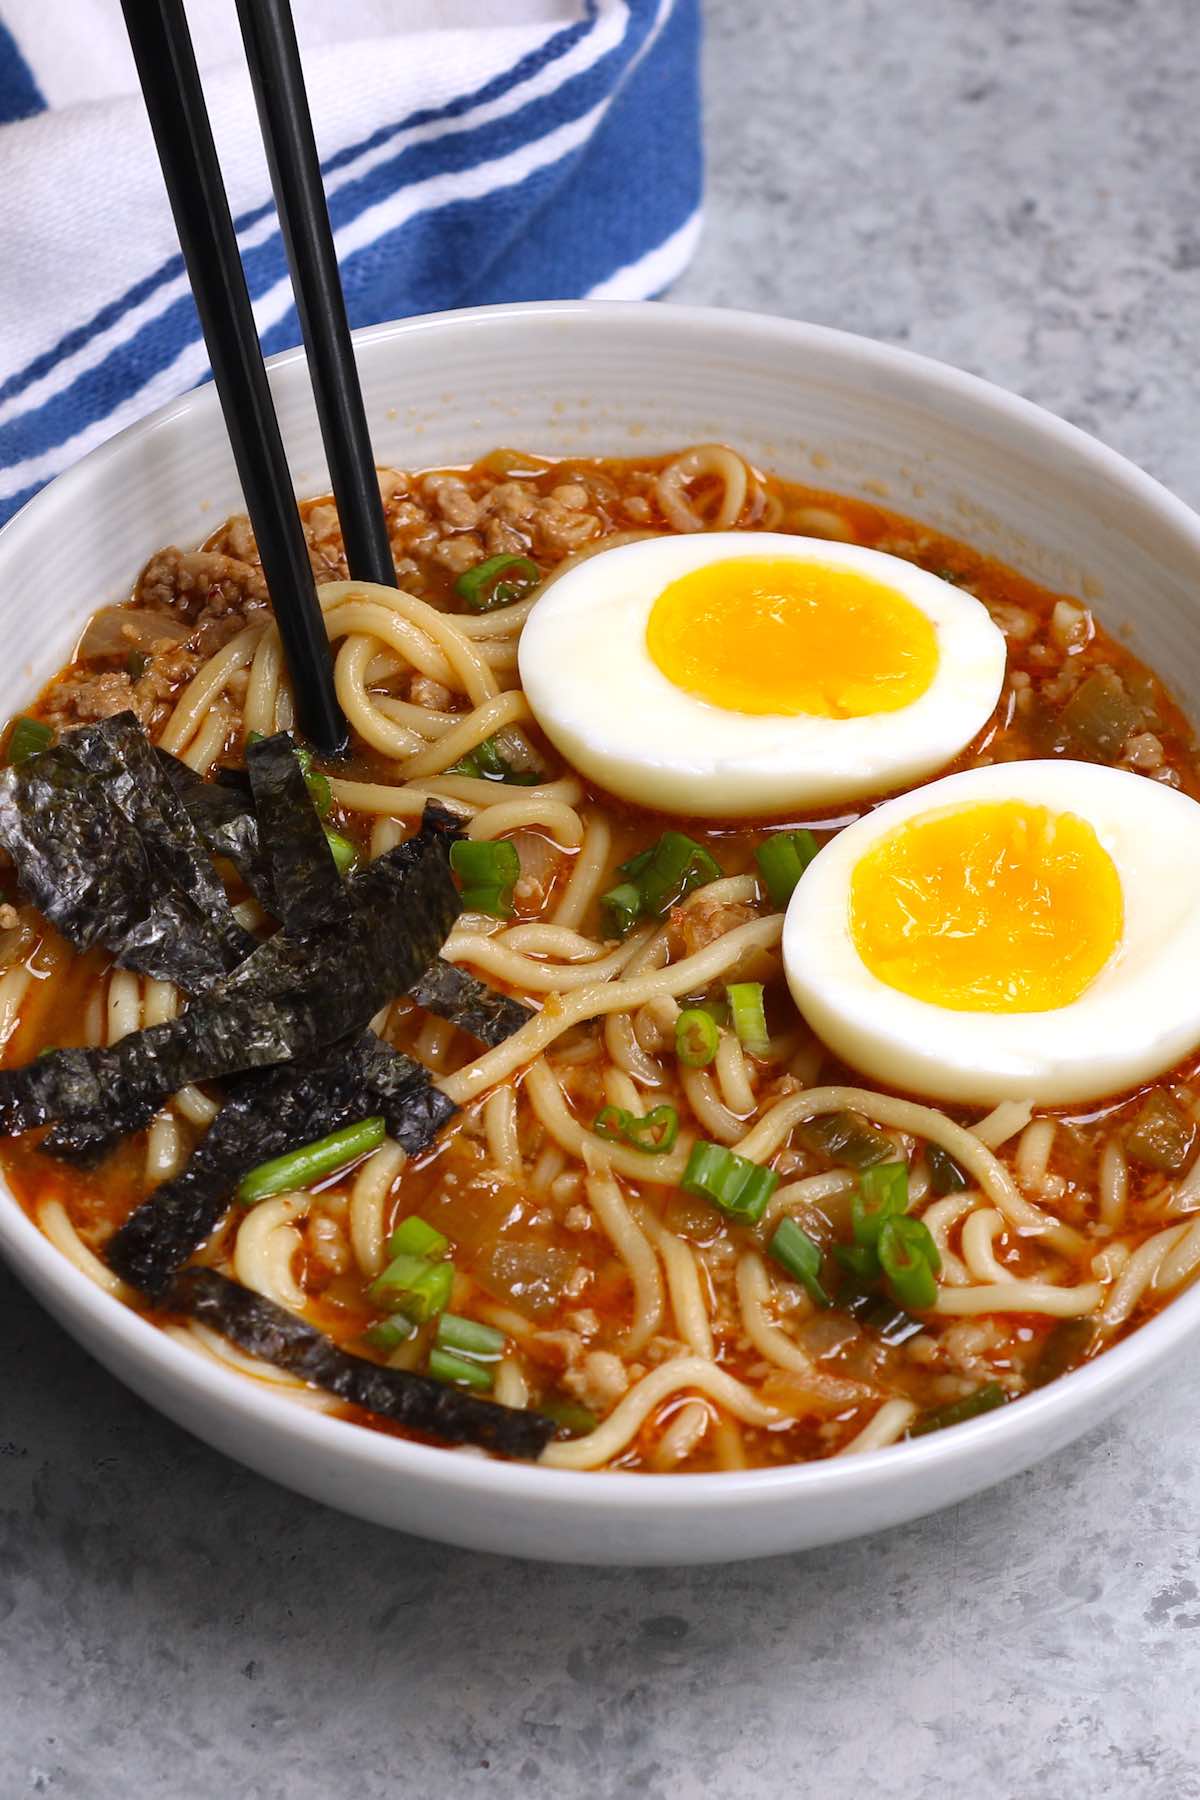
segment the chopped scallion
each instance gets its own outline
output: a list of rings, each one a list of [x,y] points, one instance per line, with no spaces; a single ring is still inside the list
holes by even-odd
[[[463,906],[469,911],[484,912],[497,917],[511,917],[513,909],[513,888],[520,874],[520,860],[515,846],[507,840],[480,840],[460,839],[453,844],[450,854],[451,867],[461,881]]]
[[[863,1284],[869,1284],[880,1279],[881,1269],[877,1246],[856,1243],[852,1245],[838,1244],[833,1247],[833,1256],[839,1265]]]
[[[569,1400],[543,1400],[538,1403],[537,1410],[554,1421],[562,1433],[572,1438],[584,1436],[595,1430],[598,1423],[597,1416],[587,1407]]]
[[[454,1277],[453,1265],[448,1262],[432,1262],[424,1258],[405,1253],[396,1256],[371,1285],[369,1292],[374,1300],[395,1306],[419,1323],[423,1323],[445,1310],[448,1305]]]
[[[729,1217],[740,1223],[755,1225],[761,1218],[770,1197],[778,1183],[779,1177],[772,1169],[759,1165],[721,1145],[701,1140],[693,1146],[680,1185],[686,1193],[710,1201]]]
[[[1097,1337],[1095,1320],[1084,1317],[1062,1319],[1057,1322],[1048,1335],[1040,1355],[1026,1375],[1030,1388],[1039,1388],[1074,1368],[1086,1359]]]
[[[7,746],[7,759],[10,764],[17,765],[47,748],[54,740],[54,731],[42,722],[22,715],[16,719],[12,727]]]
[[[438,1381],[465,1385],[482,1392],[490,1391],[493,1384],[493,1371],[485,1365],[459,1357],[436,1346],[430,1351],[427,1365],[429,1375]]]
[[[299,763],[311,798],[318,815],[323,819],[327,817],[332,807],[333,797],[329,779],[322,773],[313,768],[313,751],[306,746],[298,746],[294,752]]]
[[[842,1286],[837,1294],[837,1304],[859,1323],[874,1331],[886,1345],[896,1347],[924,1330],[923,1324],[895,1305],[892,1301],[869,1286],[853,1287]]]
[[[968,1421],[1004,1404],[1006,1396],[1003,1389],[997,1381],[987,1383],[961,1399],[925,1413],[909,1428],[908,1437],[917,1437]]]
[[[640,1116],[614,1105],[605,1105],[597,1116],[594,1126],[595,1133],[609,1142],[623,1141],[645,1154],[663,1154],[672,1150],[678,1134],[679,1120],[677,1110],[672,1105],[664,1103],[651,1109],[646,1115]]]
[[[388,1241],[388,1254],[393,1257],[404,1254],[433,1259],[443,1256],[449,1248],[449,1239],[415,1214],[405,1218],[391,1234]]]
[[[603,894],[599,899],[605,935],[622,939],[627,936],[639,919],[641,912],[641,897],[639,889],[631,882],[623,882]]]
[[[358,852],[356,847],[347,837],[327,827],[324,834],[334,861],[340,875],[345,876],[353,870],[358,861]]]
[[[521,786],[535,785],[543,778],[536,769],[515,767],[500,751],[495,736],[485,739],[448,768],[447,773],[467,775],[474,778]]]
[[[413,1336],[418,1328],[408,1316],[402,1313],[398,1313],[374,1323],[364,1334],[364,1340],[376,1348],[387,1351],[394,1350]]]
[[[721,877],[722,869],[706,848],[682,832],[671,830],[664,833],[657,842],[620,865],[617,873],[625,879],[602,897],[601,904],[612,935],[624,937],[640,917],[662,917],[691,891]]]
[[[904,1162],[891,1162],[872,1166],[860,1173],[857,1190],[851,1201],[852,1226],[856,1245],[874,1250],[885,1222],[891,1217],[905,1214],[908,1206],[908,1169]]]
[[[820,1280],[823,1259],[819,1246],[793,1219],[785,1217],[778,1226],[770,1242],[769,1253],[805,1290],[814,1303],[821,1307],[829,1307],[832,1303]]]
[[[754,982],[728,984],[726,988],[734,1030],[744,1049],[755,1055],[765,1055],[769,1048],[769,1036],[766,1025],[763,995],[763,984]]]
[[[653,848],[648,862],[639,865],[638,875],[634,878],[628,864],[623,866],[621,872],[635,879],[641,894],[643,913],[659,918],[697,887],[720,878],[722,870],[709,851],[684,833],[670,830],[664,833]]]
[[[805,828],[774,835],[764,840],[755,850],[755,858],[773,906],[782,910],[787,904],[794,889],[808,865],[816,855],[819,847],[813,833]]]
[[[807,1146],[827,1156],[832,1162],[858,1169],[863,1169],[895,1157],[896,1149],[892,1139],[857,1112],[842,1111],[813,1118],[800,1128],[799,1134]]]
[[[930,1232],[921,1221],[907,1216],[887,1218],[879,1234],[878,1251],[880,1265],[898,1302],[912,1312],[927,1311],[934,1306],[937,1296],[936,1273],[941,1265],[940,1255]]]
[[[510,604],[523,597],[542,579],[538,564],[527,556],[503,553],[488,558],[462,573],[455,582],[455,591],[465,602],[470,611],[483,613]]]
[[[926,1150],[926,1159],[929,1167],[931,1185],[935,1193],[944,1196],[965,1190],[969,1184],[968,1177],[952,1156],[938,1145],[930,1144]]]
[[[386,1129],[383,1117],[373,1116],[263,1163],[243,1177],[237,1188],[237,1197],[244,1205],[251,1205],[277,1194],[297,1189],[304,1189],[359,1160],[382,1142]]]
[[[691,1007],[680,1012],[675,1024],[675,1045],[677,1058],[685,1067],[698,1068],[707,1066],[715,1057],[719,1043],[719,1028],[709,1012],[699,1007]]]
[[[465,1356],[483,1360],[497,1360],[503,1353],[507,1339],[503,1333],[485,1325],[445,1311],[438,1320],[436,1342],[439,1347]]]

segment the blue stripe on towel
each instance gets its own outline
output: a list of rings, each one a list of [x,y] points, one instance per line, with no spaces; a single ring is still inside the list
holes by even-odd
[[[669,240],[697,212],[700,188],[697,76],[698,0],[628,0],[624,13],[589,2],[584,17],[555,33],[524,63],[437,111],[410,112],[395,126],[382,127],[324,165],[343,179],[329,198],[336,231],[361,241],[343,256],[343,276],[352,323],[508,298],[568,297],[585,293]],[[199,370],[200,331],[190,296],[162,292],[183,274],[178,256],[170,258],[0,386],[0,402],[13,402],[33,381],[54,380],[54,369],[139,305],[150,313],[130,336],[34,405],[0,423],[0,484],[24,490],[0,501],[1,520],[41,484],[32,477],[70,460],[71,439],[117,415],[156,381],[160,394],[173,390],[172,365],[187,354],[174,391],[184,388]],[[286,284],[286,257],[269,204],[244,212],[238,226],[261,239],[242,251],[254,300],[282,312],[262,333],[268,354],[299,341],[298,323]],[[524,98],[520,85],[559,63],[605,23],[617,40],[545,92]],[[510,93],[513,109],[476,122],[471,113]],[[373,166],[355,176],[354,157],[368,154]]]
[[[46,104],[29,67],[9,29],[0,20],[0,126],[31,117],[44,110]]]
[[[321,166],[326,177],[410,128],[463,117],[471,108],[491,103],[566,55],[595,25],[595,4],[590,4],[585,18],[556,34],[547,43],[490,82],[435,109],[419,109],[329,157]],[[24,367],[0,383],[0,403],[19,395],[25,388],[49,373],[59,362],[81,350],[86,344],[183,272],[182,257],[176,254]],[[235,228],[240,235],[275,210],[272,200],[235,216]],[[12,39],[0,22],[0,49]],[[36,112],[45,105],[34,87]]]

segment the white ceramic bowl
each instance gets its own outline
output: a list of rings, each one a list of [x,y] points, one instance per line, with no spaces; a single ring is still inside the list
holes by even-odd
[[[547,452],[633,454],[721,438],[780,474],[884,502],[964,538],[1050,586],[1083,595],[1183,692],[1200,686],[1200,520],[1125,460],[1034,406],[953,369],[863,339],[780,319],[660,306],[555,303],[491,308],[410,320],[356,334],[377,459],[407,467],[462,462],[500,443]],[[192,1352],[98,1290],[44,1239],[6,1191],[0,1191],[0,1249],[29,1288],[84,1346],[143,1397],[217,1448],[301,1492],[374,1521],[466,1546],[550,1560],[621,1564],[682,1563],[739,1559],[798,1549],[893,1525],[971,1495],[1068,1443],[1168,1365],[1200,1323],[1200,1286],[1090,1366],[1001,1412],[912,1444],[817,1465],[744,1473],[656,1476],[553,1472],[410,1444],[310,1411]],[[122,433],[44,489],[0,535],[0,618],[7,653],[0,674],[0,713],[16,711],[67,657],[90,611],[127,593],[140,562],[159,545],[196,542],[241,504],[214,392],[208,385]],[[302,356],[277,357],[270,376],[299,492],[320,492],[327,482]]]

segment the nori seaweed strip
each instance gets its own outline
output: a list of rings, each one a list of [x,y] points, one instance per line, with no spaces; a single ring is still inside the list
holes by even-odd
[[[299,936],[333,920],[348,920],[351,904],[312,799],[290,733],[283,732],[250,744],[246,758],[258,827],[260,848],[269,863],[275,915],[290,936]]]
[[[258,1357],[336,1395],[344,1402],[448,1443],[468,1443],[513,1458],[536,1459],[556,1432],[555,1422],[539,1413],[506,1407],[420,1374],[381,1366],[349,1353],[295,1314],[211,1269],[197,1268],[181,1273],[163,1298],[164,1308],[206,1323],[251,1356]]]
[[[120,965],[202,992],[247,955],[254,942],[237,926],[218,875],[175,792],[162,775],[136,718],[127,713],[68,734],[55,746],[5,771],[0,780],[0,840],[12,855],[21,887],[45,915],[79,951],[103,943]]]
[[[165,1098],[183,1085],[284,1062],[315,1049],[323,1040],[318,1016],[294,996],[258,996],[236,1001],[198,1000],[179,1018],[130,1034],[108,1048],[51,1050],[23,1067],[0,1070],[0,1135],[16,1135],[58,1119],[102,1132],[107,1143],[143,1126]]]
[[[122,965],[197,991],[220,977],[229,963],[211,926],[193,906],[190,896],[169,881],[128,819],[108,798],[103,780],[82,765],[67,740],[0,772],[0,843],[12,855],[21,889],[63,936],[80,951],[102,943]]]
[[[148,1294],[157,1294],[217,1226],[241,1177],[262,1162],[373,1114],[383,1114],[389,1133],[412,1155],[425,1148],[457,1107],[433,1086],[429,1072],[367,1031],[318,1058],[244,1076],[231,1086],[229,1097],[181,1172],[152,1192],[134,1211],[106,1246],[105,1259],[126,1280]]]
[[[182,1085],[287,1061],[363,1029],[386,1002],[408,989],[436,955],[458,912],[459,899],[449,867],[449,848],[459,830],[458,818],[431,804],[416,835],[360,870],[346,885],[353,905],[349,924],[333,923],[299,941],[280,933],[263,944],[210,995],[194,1002],[180,1018],[130,1035],[106,1050],[54,1051],[19,1069],[0,1070],[0,1135],[13,1135],[53,1121],[66,1121],[43,1142],[51,1154],[91,1161],[121,1137],[145,1124],[163,1100]]]
[[[141,725],[129,711],[71,733],[66,743],[83,766],[103,778],[105,795],[134,828],[163,876],[181,893],[218,942],[220,960],[225,970],[234,966],[254,950],[257,941],[236,922],[224,886],[182,800],[157,759]]]
[[[418,1005],[455,1025],[489,1047],[497,1046],[524,1026],[534,1015],[533,1011],[512,997],[498,992],[460,966],[446,962],[437,957],[409,992]]]
[[[418,833],[357,871],[345,885],[352,905],[349,925],[336,922],[299,939],[278,932],[226,978],[219,990],[225,994],[275,994],[305,987],[327,963],[331,1003],[347,1008],[349,997],[338,984],[365,989],[375,998],[365,1014],[326,1034],[326,1041],[367,1022],[385,1002],[406,991],[436,957],[461,907],[449,862],[450,845],[461,835],[461,818],[429,802]]]
[[[208,781],[159,746],[153,753],[185,807],[200,838],[212,854],[221,856],[232,863],[254,897],[269,911],[274,912],[274,899],[268,863],[260,848],[258,825],[246,791],[222,780]]]

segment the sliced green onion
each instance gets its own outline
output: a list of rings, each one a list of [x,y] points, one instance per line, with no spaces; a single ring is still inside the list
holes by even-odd
[[[497,917],[511,917],[513,909],[513,888],[520,872],[520,860],[515,846],[507,840],[478,840],[460,839],[453,844],[450,854],[451,869],[461,878],[463,903],[466,910],[484,912]]]
[[[1005,1392],[998,1382],[993,1381],[985,1384],[962,1399],[925,1413],[909,1428],[908,1437],[917,1437],[967,1421],[1005,1404]]]
[[[728,984],[726,988],[734,1030],[743,1047],[753,1055],[765,1055],[769,1048],[769,1036],[766,1025],[763,996],[763,984],[754,982]]]
[[[385,1120],[379,1116],[372,1116],[261,1164],[244,1176],[237,1188],[237,1199],[249,1206],[279,1193],[306,1188],[357,1161],[381,1144],[386,1131]]]
[[[891,1347],[896,1347],[924,1330],[923,1324],[898,1307],[887,1297],[865,1285],[861,1287],[843,1287],[838,1290],[837,1304],[858,1322],[876,1332],[883,1342]]]
[[[393,1304],[419,1323],[424,1323],[444,1311],[449,1302],[454,1276],[454,1268],[450,1262],[433,1262],[407,1253],[395,1256],[368,1290],[373,1299],[385,1304]]]
[[[808,865],[816,855],[819,847],[813,833],[806,828],[772,835],[755,849],[755,858],[773,906],[782,910],[787,904],[794,889]]]
[[[730,1010],[727,998],[720,995],[702,999],[695,1002],[695,1009],[707,1014],[720,1028],[730,1024]]]
[[[372,1325],[364,1334],[364,1339],[375,1348],[388,1351],[394,1350],[413,1336],[419,1327],[404,1313],[397,1313]]]
[[[449,1248],[449,1239],[417,1215],[410,1215],[391,1234],[388,1241],[388,1254],[393,1257],[405,1254],[430,1259],[441,1257]]]
[[[708,850],[686,834],[672,830],[664,833],[657,842],[620,864],[617,872],[625,879],[601,897],[601,906],[610,935],[624,937],[640,917],[661,917],[695,888],[721,877],[722,870]]]
[[[653,1108],[643,1117],[614,1105],[605,1105],[598,1114],[593,1128],[596,1134],[611,1142],[623,1141],[645,1154],[663,1154],[672,1150],[678,1134],[679,1118],[674,1106],[664,1103]]]
[[[351,872],[358,862],[358,850],[352,842],[340,833],[326,827],[324,834],[334,861],[340,875],[344,876]]]
[[[542,579],[538,564],[526,556],[515,554],[499,554],[486,559],[460,575],[455,583],[455,590],[472,612],[487,612],[522,598]]]
[[[740,1223],[753,1224],[760,1220],[779,1179],[775,1171],[736,1154],[724,1146],[701,1140],[693,1146],[680,1185],[686,1193],[710,1201],[729,1217]]]
[[[785,1217],[778,1226],[770,1242],[769,1253],[805,1290],[814,1303],[821,1307],[828,1307],[833,1303],[821,1283],[822,1253],[817,1243],[790,1218]]]
[[[1096,1326],[1092,1319],[1077,1317],[1060,1320],[1049,1332],[1039,1357],[1027,1374],[1030,1388],[1039,1388],[1060,1377],[1085,1360],[1096,1338]]]
[[[839,1265],[865,1286],[878,1280],[882,1272],[876,1244],[856,1244],[850,1245],[838,1244],[833,1247],[833,1256]]]
[[[641,895],[639,889],[631,882],[622,882],[599,897],[605,935],[622,939],[628,935],[641,915]]]
[[[636,882],[641,895],[643,913],[660,918],[694,889],[721,877],[722,870],[709,851],[692,838],[679,831],[669,830],[662,835],[645,862],[645,852],[622,866],[620,872]]]
[[[520,865],[517,848],[506,839],[489,840],[460,839],[452,845],[450,856],[451,867],[466,885],[511,885],[518,878]]]
[[[630,880],[636,882],[649,866],[654,857],[656,846],[650,846],[628,859],[619,866],[619,872],[628,876]]]
[[[876,1249],[883,1224],[891,1217],[905,1214],[908,1206],[908,1171],[905,1163],[897,1161],[873,1166],[860,1174],[857,1189],[851,1201],[852,1226],[856,1245]]]
[[[878,1255],[881,1267],[898,1302],[911,1312],[927,1311],[934,1306],[937,1296],[936,1272],[941,1266],[940,1254],[928,1229],[921,1221],[907,1216],[887,1218],[879,1234]]]
[[[931,1184],[935,1193],[943,1196],[964,1190],[970,1185],[967,1175],[951,1155],[939,1146],[931,1144],[926,1148],[926,1159],[929,1167]]]
[[[800,1128],[799,1135],[807,1146],[825,1155],[833,1162],[860,1169],[895,1158],[895,1145],[891,1138],[858,1113],[851,1111],[842,1111],[813,1118]]]
[[[495,736],[485,739],[448,768],[447,773],[455,773],[492,781],[521,786],[535,785],[543,778],[536,769],[517,769],[501,753]]]
[[[477,913],[503,919],[514,917],[513,890],[507,886],[479,886],[461,889],[461,897],[464,910],[469,913]]]
[[[413,1283],[421,1279],[434,1264],[428,1258],[406,1251],[396,1252],[386,1267],[371,1285],[369,1291],[373,1298],[384,1300],[395,1295],[409,1291]]]
[[[331,786],[328,777],[313,768],[313,752],[308,746],[296,746],[295,754],[301,768],[308,791],[318,815],[322,818],[327,817],[332,807],[333,799]]]
[[[12,727],[7,746],[7,759],[10,765],[17,765],[47,748],[54,740],[54,732],[47,724],[22,715],[16,719]]]
[[[127,657],[125,667],[130,680],[135,683],[145,674],[150,662],[150,656],[143,651],[132,650]]]
[[[685,1067],[698,1068],[707,1066],[715,1057],[719,1043],[719,1028],[711,1014],[700,1006],[682,1010],[675,1023],[675,1046],[677,1058]]]
[[[465,1385],[483,1392],[491,1391],[493,1383],[493,1371],[485,1365],[461,1358],[436,1346],[430,1351],[427,1365],[429,1375],[440,1382]]]
[[[595,1413],[581,1404],[568,1400],[547,1400],[538,1403],[537,1410],[557,1424],[561,1432],[570,1437],[584,1436],[595,1430],[599,1421]]]
[[[436,1344],[443,1349],[478,1359],[495,1360],[503,1354],[507,1338],[503,1333],[485,1325],[445,1311],[439,1319],[436,1332]]]

